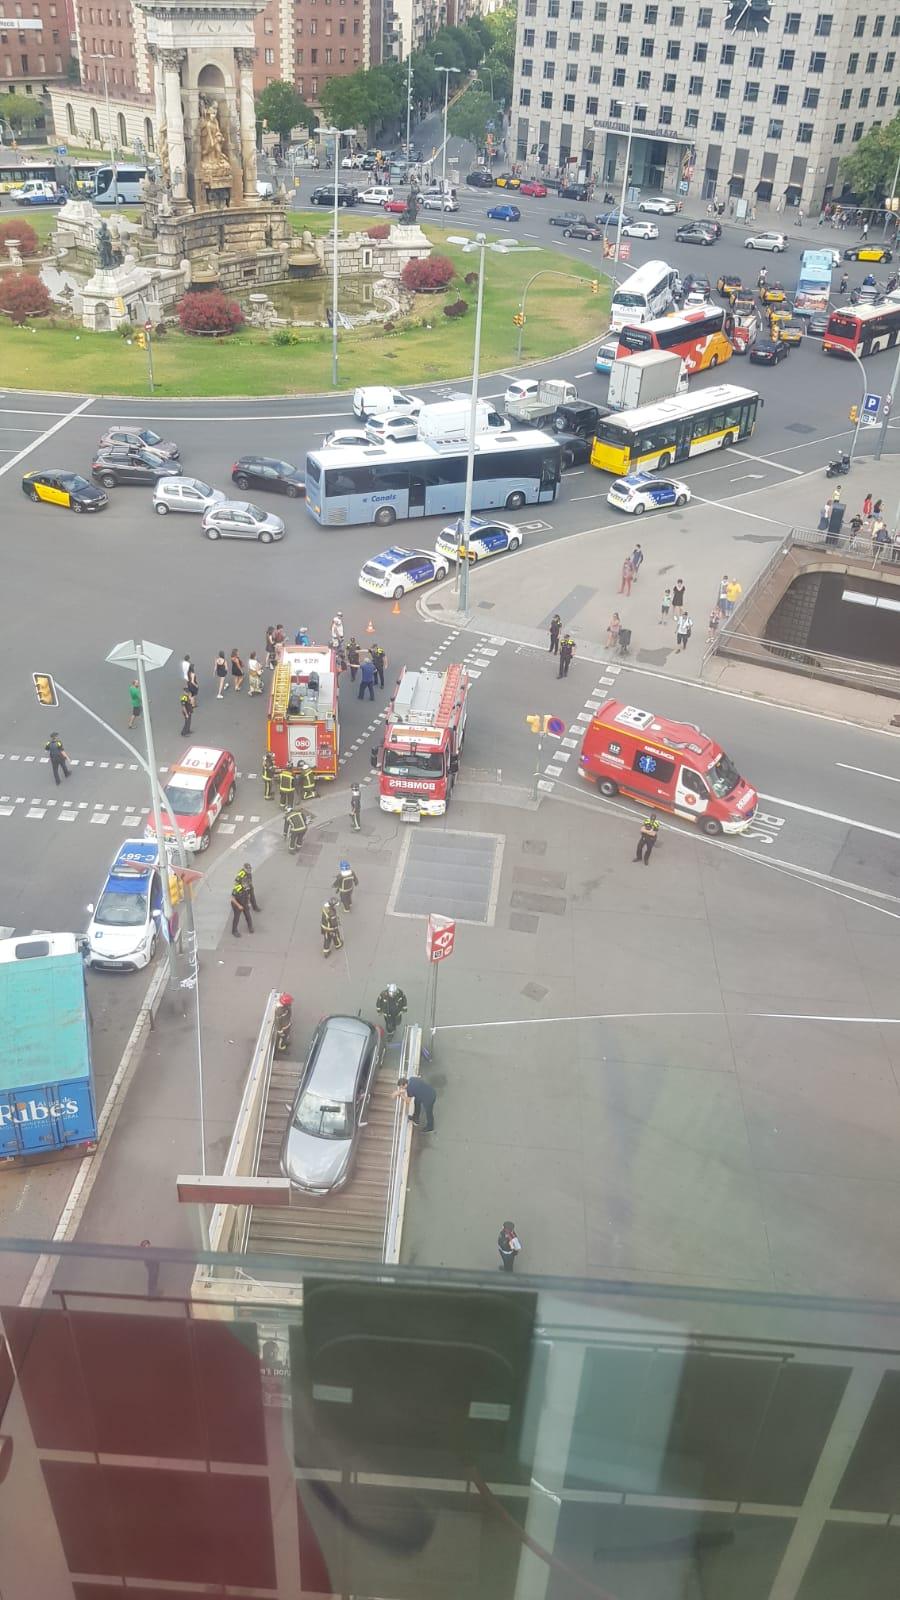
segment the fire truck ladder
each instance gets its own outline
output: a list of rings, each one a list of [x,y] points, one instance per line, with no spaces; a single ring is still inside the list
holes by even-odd
[[[271,711],[273,716],[287,716],[291,686],[291,669],[289,664],[283,663],[276,667],[273,680]]]
[[[447,670],[447,678],[438,708],[437,719],[438,726],[448,726],[451,714],[457,701],[460,685],[462,669],[457,663]]]

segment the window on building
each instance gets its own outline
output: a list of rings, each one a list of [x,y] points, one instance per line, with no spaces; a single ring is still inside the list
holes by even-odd
[[[698,13],[697,27],[707,29],[711,28],[712,22],[712,9],[708,7],[701,7]]]
[[[612,86],[619,88],[625,86],[626,78],[625,69],[619,68],[615,68],[612,73]]]
[[[568,52],[579,52],[581,48],[581,34],[578,32],[570,32],[568,36]]]
[[[757,102],[759,98],[760,82],[757,80],[745,82],[743,98],[745,102]]]
[[[599,101],[597,97],[593,96],[588,96],[586,100],[586,115],[589,117],[597,117],[599,110]]]
[[[533,28],[526,28],[523,32],[523,47],[529,49],[534,47],[536,32]]]
[[[697,129],[699,125],[699,112],[697,108],[690,107],[685,109],[684,118],[684,124],[686,128]]]
[[[875,72],[877,65],[878,53],[874,51],[867,54],[866,65],[866,71],[868,75]]]
[[[600,67],[596,66],[589,67],[588,80],[591,85],[597,85],[601,82],[602,72]]]
[[[345,64],[347,55],[346,48],[339,48],[339,64]]]
[[[881,107],[885,106],[887,102],[887,88],[886,86],[879,89],[876,98],[876,106]]]
[[[877,37],[881,37],[884,32],[886,17],[884,14],[880,14],[875,17],[873,25],[873,36]]]
[[[711,116],[711,130],[714,132],[724,132],[726,125],[726,113],[716,111]]]
[[[896,56],[894,51],[888,51],[885,57],[885,61],[884,65],[886,74],[894,71]]]
[[[721,49],[720,62],[724,65],[733,65],[735,61],[736,51],[734,44],[724,44]]]
[[[689,95],[694,96],[702,96],[704,79],[701,75],[692,75],[689,80],[688,91]]]
[[[565,78],[568,83],[572,83],[577,82],[578,76],[578,62],[566,63]]]
[[[900,37],[900,14],[894,18],[892,23],[891,36],[894,37]]]
[[[800,122],[798,125],[797,136],[798,142],[802,144],[804,143],[808,144],[812,142],[813,132],[813,124],[808,122]]]
[[[859,63],[859,52],[851,52],[848,56],[845,72],[849,75],[853,75],[857,72]]]
[[[862,137],[864,129],[864,123],[861,121],[854,124],[850,142],[858,142],[861,137]]]
[[[617,56],[624,57],[628,55],[628,40],[626,36],[617,36],[615,53]]]
[[[325,61],[325,65],[332,65],[332,50],[330,47],[326,47],[324,53]]]
[[[759,70],[764,66],[765,56],[765,50],[761,47],[757,46],[750,49],[748,60],[749,69]]]
[[[543,76],[544,80],[553,80],[555,76],[555,63],[551,61],[545,61],[543,67]]]
[[[658,117],[658,123],[662,126],[668,126],[672,124],[673,116],[673,110],[672,106],[667,104],[659,106]]]
[[[817,18],[814,31],[817,36],[826,37],[831,34],[833,21],[833,14],[819,14]]]
[[[794,35],[798,34],[800,30],[801,20],[801,13],[792,12],[788,12],[785,17],[784,30],[784,34]]]
[[[820,91],[814,88],[806,88],[804,92],[802,103],[804,108],[811,109],[816,109],[819,103]]]
[[[844,141],[846,129],[846,124],[842,123],[835,124],[833,135],[833,144],[840,144]]]
[[[749,115],[742,115],[739,120],[739,136],[748,136],[752,135],[755,121],[754,117]]]
[[[670,18],[670,22],[673,27],[679,27],[683,26],[685,18],[685,6],[676,5],[671,7]]]
[[[563,94],[563,112],[573,113],[575,109],[575,96],[572,94]]]
[[[607,7],[606,0],[596,0],[594,8],[594,21],[605,21],[607,18]]]
[[[531,105],[531,89],[526,87],[520,88],[519,102],[520,106],[527,107]]]
[[[650,89],[651,79],[651,73],[648,71],[639,71],[637,75],[637,87],[639,91],[646,91]]]
[[[779,106],[783,106],[788,103],[789,91],[789,86],[786,84],[776,84],[773,90],[772,103]]]
[[[311,65],[318,65],[318,52],[317,48],[312,48],[310,52]]]
[[[583,17],[583,0],[571,0],[570,11],[570,20],[575,20],[580,21]]]
[[[860,38],[864,36],[866,23],[866,18],[864,14],[859,14],[856,19],[853,32],[855,38]]]
[[[676,93],[677,77],[675,73],[666,73],[663,75],[662,88],[664,93]]]
[[[610,101],[609,115],[612,120],[621,120],[623,108],[620,101],[614,99]]]
[[[525,16],[535,18],[537,13],[537,0],[525,0],[525,8],[524,12]]]
[[[680,41],[674,40],[668,40],[666,55],[668,60],[678,60],[680,57],[680,50],[681,48]]]
[[[553,103],[553,97],[552,92],[546,91],[541,92],[541,108],[549,110],[552,109]]]
[[[795,51],[790,49],[785,49],[780,52],[778,60],[778,70],[791,72],[795,64]]]
[[[545,34],[545,48],[549,50],[556,50],[558,34],[556,30],[547,30]]]
[[[707,60],[708,46],[707,42],[695,42],[693,53],[693,61],[701,64]]]
[[[644,15],[644,20],[645,24],[653,26],[658,22],[659,14],[659,7],[655,4],[649,4],[645,6]]]
[[[870,102],[870,89],[866,87],[859,92],[859,107],[862,109],[867,108]]]
[[[809,72],[819,74],[824,73],[826,64],[826,53],[823,51],[814,51],[810,53],[809,66]]]
[[[640,48],[640,54],[642,58],[652,58],[654,54],[654,40],[647,38],[642,38]]]
[[[596,33],[592,35],[592,42],[591,47],[592,53],[598,54],[603,52],[604,43],[603,36]]]
[[[633,6],[629,3],[622,3],[619,7],[619,20],[624,23],[631,23],[633,15]]]
[[[549,18],[554,19],[558,18],[560,14],[560,9],[559,0],[548,0],[548,4],[547,9]]]
[[[730,96],[731,80],[724,78],[718,78],[716,88],[716,98],[723,99],[728,99]]]
[[[842,91],[840,98],[840,109],[848,109],[851,104],[852,92],[849,88]]]
[[[783,120],[773,118],[769,121],[767,133],[767,138],[771,140],[780,140],[783,132]]]

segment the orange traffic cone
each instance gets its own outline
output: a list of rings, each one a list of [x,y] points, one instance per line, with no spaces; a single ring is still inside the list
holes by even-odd
[[[365,629],[367,634],[374,634],[375,630],[374,623],[370,618]]]
[[[399,600],[395,600],[394,604],[392,608],[392,614],[397,615],[401,614],[401,609],[400,605]]]

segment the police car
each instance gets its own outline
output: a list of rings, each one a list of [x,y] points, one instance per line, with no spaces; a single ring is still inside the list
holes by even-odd
[[[392,547],[366,561],[359,575],[358,584],[365,591],[388,598],[399,599],[410,589],[448,577],[448,565],[434,551],[405,549]]]
[[[607,503],[630,514],[640,515],[649,510],[674,506],[684,506],[691,498],[691,492],[686,484],[677,480],[664,479],[645,472],[636,472],[614,481],[607,495]]]
[[[502,552],[518,550],[525,538],[523,530],[516,525],[499,521],[487,521],[473,516],[471,520],[470,536],[468,543],[468,558],[470,562],[475,562]],[[462,518],[444,527],[436,540],[437,553],[458,562],[461,552]]]
[[[87,906],[91,916],[85,939],[85,960],[91,968],[124,971],[135,971],[148,965],[153,958],[163,925],[163,898],[159,867],[159,854],[156,842],[131,839],[123,842],[108,874],[97,905]]]
[[[187,851],[200,852],[207,850],[211,841],[211,831],[223,808],[233,803],[236,790],[236,770],[234,756],[228,751],[194,745],[173,768],[164,791]],[[151,821],[145,829],[145,839],[156,839],[155,826]],[[171,823],[167,814],[163,824],[166,838],[173,837]]]

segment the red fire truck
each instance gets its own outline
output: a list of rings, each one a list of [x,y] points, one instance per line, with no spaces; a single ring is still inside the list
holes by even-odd
[[[462,664],[449,665],[443,672],[403,670],[387,713],[382,749],[373,756],[379,771],[380,807],[388,812],[403,812],[406,807],[417,808],[421,815],[441,815],[446,811],[458,767],[465,731],[470,680]]]
[[[619,792],[697,823],[709,835],[743,832],[753,820],[758,800],[757,792],[745,782],[723,749],[693,724],[677,722],[611,699],[601,706],[585,731],[578,770],[581,777],[594,781],[603,795],[612,796]]]
[[[332,779],[337,775],[339,747],[338,683],[334,651],[329,648],[285,645],[281,660],[274,671],[270,694],[267,742],[277,767],[311,767],[320,777]]]

